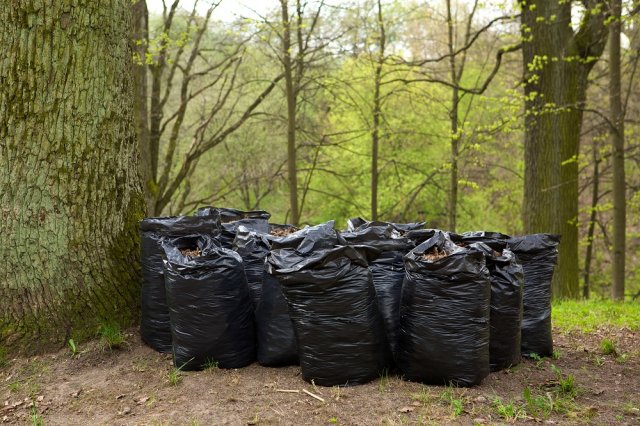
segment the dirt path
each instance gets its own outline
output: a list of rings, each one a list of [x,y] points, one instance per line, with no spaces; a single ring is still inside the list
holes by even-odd
[[[301,379],[298,366],[276,369],[260,367],[257,363],[239,370],[213,369],[201,372],[181,373],[178,385],[170,385],[169,374],[172,369],[170,357],[156,353],[142,344],[136,331],[132,330],[127,334],[128,345],[124,349],[109,351],[98,341],[82,345],[79,356],[72,358],[68,349],[48,356],[13,360],[0,371],[0,424],[86,425],[91,424],[129,425],[290,424],[294,425],[313,424],[403,425],[408,424],[499,424],[510,423],[639,425],[640,419],[640,339],[638,331],[607,329],[588,334],[576,333],[555,335],[558,359],[529,360],[509,370],[492,374],[478,387],[467,389],[427,386],[403,381],[391,375],[365,385],[346,388],[317,388]],[[613,338],[618,354],[603,355],[599,344],[604,337]],[[302,393],[303,388],[318,396],[325,402]],[[300,392],[278,392],[284,389]]]

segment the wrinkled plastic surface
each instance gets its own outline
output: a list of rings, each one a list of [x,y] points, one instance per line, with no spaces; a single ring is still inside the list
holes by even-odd
[[[519,364],[521,360],[521,327],[523,312],[523,294],[524,276],[522,267],[517,261],[513,252],[506,248],[506,241],[493,240],[488,243],[493,246],[481,242],[477,243],[471,243],[470,247],[480,250],[485,254],[486,264],[490,274],[491,286],[490,315],[490,371],[498,371]]]
[[[442,232],[436,232],[434,236],[417,247],[405,256],[406,277],[403,286],[400,314],[400,337],[396,364],[405,379],[433,384],[445,384],[452,383],[459,386],[469,386],[479,384],[489,373],[489,319],[490,283],[483,253],[477,250],[458,247]],[[423,254],[434,247],[447,252],[448,256],[434,261],[423,259]]]
[[[253,308],[241,258],[238,253],[222,248],[212,237],[200,236],[164,239],[162,243],[166,258],[164,261],[167,302],[170,314],[174,361],[175,366],[184,370],[198,370],[215,361],[220,368],[239,368],[251,364],[255,359],[256,353],[253,317]],[[199,247],[202,251],[202,255],[197,257],[184,256],[179,249]]]
[[[262,219],[267,220],[271,217],[270,213],[261,210],[251,211],[244,211],[236,209],[207,206],[199,208],[196,212],[196,216],[218,216],[221,223],[227,223],[237,221],[243,219]]]
[[[298,353],[296,337],[292,320],[289,314],[287,302],[278,279],[265,271],[262,286],[262,295],[255,312],[257,339],[257,360],[261,365],[274,367],[298,364]]]
[[[141,318],[140,331],[142,340],[156,351],[168,353],[172,351],[169,312],[166,301],[164,272],[162,257],[164,252],[160,244],[161,237],[176,236],[192,234],[213,235],[218,232],[217,228],[218,223],[215,218],[185,216],[169,217],[147,218],[140,222],[142,276],[141,297]]]
[[[254,306],[257,307],[261,297],[265,268],[265,261],[270,249],[270,243],[265,234],[255,232],[250,230],[244,226],[239,226],[237,230],[233,244],[233,250],[240,254],[242,258],[247,279]]]
[[[459,240],[462,244],[471,244],[477,242],[481,242],[485,244],[494,249],[498,249],[502,250],[506,245],[506,241],[512,237],[508,236],[499,232],[481,231],[469,231],[471,232],[466,232],[458,236]]]
[[[355,246],[326,247],[334,245],[339,239],[335,231],[331,235],[327,226],[322,226],[310,231],[307,227],[307,235],[297,248],[284,248],[272,250],[268,258],[271,274],[278,278],[289,306],[289,311],[295,327],[302,375],[305,380],[324,386],[359,384],[375,379],[389,366],[391,359],[382,318],[378,310],[375,293],[365,254]]]
[[[237,231],[241,226],[250,231],[261,234],[266,234],[269,230],[269,225],[267,219],[242,219],[235,221],[221,224],[221,229],[219,234],[216,238],[223,248],[233,249],[233,244]]]
[[[417,230],[408,231],[405,235],[406,238],[409,239],[412,244],[413,248],[430,239],[438,232],[443,232],[447,234],[446,232],[435,229],[419,229]]]
[[[334,228],[335,221],[330,221],[310,227],[306,227],[298,231],[283,237],[275,238],[271,238],[271,249],[274,250],[287,248],[294,249],[300,254],[307,254],[324,249],[328,249],[332,248],[336,245],[346,243],[342,237],[341,237]]]
[[[551,298],[552,294],[551,285],[554,269],[557,261],[558,253],[557,247],[560,241],[560,236],[549,234],[535,234],[519,237],[515,237],[508,240],[509,247],[515,254],[518,260],[522,265],[524,272],[523,313],[522,330],[522,355],[529,356],[535,354],[542,356],[551,356],[553,352],[553,344],[551,324]]]
[[[271,241],[284,238],[252,231],[243,226],[239,225],[234,242],[234,250],[240,254],[243,259],[245,271],[255,308],[255,322],[257,342],[257,359],[260,364],[266,366],[284,366],[298,363],[297,347],[293,325],[288,310],[288,306],[279,283],[277,279],[266,272],[265,267],[265,261],[270,249]],[[290,225],[279,225],[269,224],[269,231],[298,229]]]
[[[410,240],[404,237],[390,224],[385,225],[365,227],[355,231],[341,233],[342,237],[350,244],[371,246],[380,251],[379,255],[369,262],[369,266],[377,298],[379,310],[384,320],[386,333],[391,350],[395,356],[397,347],[399,324],[399,312],[401,292],[405,273],[403,256],[413,247]]]
[[[365,229],[371,227],[385,227],[391,225],[397,232],[404,233],[410,231],[424,228],[425,222],[407,223],[397,223],[378,221],[368,221],[360,217],[352,218],[347,220],[347,231],[357,231]]]

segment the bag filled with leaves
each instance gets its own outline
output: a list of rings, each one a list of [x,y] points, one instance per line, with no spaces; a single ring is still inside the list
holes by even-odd
[[[167,237],[177,237],[183,235],[203,235],[214,236],[219,232],[217,219],[209,217],[181,216],[177,217],[168,217],[146,218],[140,222],[142,279],[141,294],[141,316],[140,331],[142,340],[156,351],[168,353],[172,351],[169,312],[166,301],[163,262],[164,251],[160,243],[161,239]]]
[[[255,335],[253,319],[253,307],[241,257],[238,253],[221,247],[214,239],[208,236],[187,236],[176,238],[168,238],[163,240],[162,244],[166,257],[164,261],[167,302],[170,314],[174,361],[175,366],[183,370],[198,370],[214,364],[222,368],[240,368],[252,363],[256,357]]]
[[[280,281],[287,302],[296,333],[302,375],[304,379],[325,386],[359,384],[375,379],[390,365],[391,356],[384,329],[384,324],[378,308],[365,250],[351,246],[337,245],[344,240],[333,229],[333,221],[318,226],[305,229],[304,238],[292,233],[288,242],[297,241],[297,246],[293,248],[273,248],[268,258],[270,273]]]
[[[533,234],[524,236],[511,238],[508,242],[509,247],[515,254],[518,260],[522,265],[524,273],[523,309],[522,332],[522,355],[529,356],[536,354],[540,356],[551,356],[553,352],[553,344],[551,324],[551,303],[552,291],[551,286],[554,269],[557,261],[560,236],[549,234]]]
[[[513,253],[506,246],[506,240],[489,242],[490,246],[482,242],[470,243],[469,247],[482,251],[485,255],[486,264],[490,274],[491,288],[490,313],[490,371],[497,371],[519,364],[521,359],[521,327],[523,312],[523,292],[524,278],[522,266],[518,263]]]
[[[483,253],[471,248],[463,248],[456,245],[443,232],[437,231],[433,237],[419,245],[405,256],[406,275],[403,287],[400,311],[400,335],[396,365],[406,379],[433,384],[445,384],[452,383],[459,386],[472,386],[480,383],[489,373],[489,317],[490,283]]]
[[[261,234],[240,226],[234,241],[234,250],[238,252],[243,259],[248,282],[255,306],[255,319],[257,350],[257,359],[260,364],[266,366],[280,366],[298,364],[297,346],[294,329],[288,310],[288,306],[278,280],[267,272],[265,268],[265,261],[270,249],[272,239],[280,239],[298,230],[290,225],[279,225],[269,224],[269,234]]]
[[[378,253],[369,263],[369,269],[372,275],[373,284],[376,292],[378,307],[385,323],[385,328],[391,351],[394,355],[397,350],[400,299],[404,274],[404,256],[412,247],[411,241],[402,236],[392,224],[365,227],[358,230],[345,232],[341,234],[348,244],[356,246],[362,245],[374,248]]]

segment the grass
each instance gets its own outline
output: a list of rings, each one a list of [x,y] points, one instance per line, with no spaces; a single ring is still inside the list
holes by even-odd
[[[386,368],[380,376],[380,379],[378,384],[379,392],[383,394],[385,390],[390,381],[388,371],[387,372]]]
[[[634,331],[640,330],[640,304],[632,302],[615,302],[608,300],[590,300],[586,301],[558,301],[553,303],[552,308],[552,323],[564,332],[573,331],[592,332],[601,326],[607,326],[619,328],[626,327]]]
[[[452,417],[457,417],[464,413],[464,407],[463,400],[457,397],[455,393],[455,389],[451,384],[441,393],[440,398],[441,401],[448,404],[452,411]]]
[[[125,337],[120,327],[120,325],[114,322],[105,322],[100,325],[98,333],[102,341],[108,349],[112,350],[122,347],[125,342]]]
[[[607,338],[606,338],[601,341],[600,347],[604,355],[616,355],[617,352],[613,341]]]
[[[219,367],[219,362],[212,359],[208,359],[203,365],[203,369],[206,371],[214,371],[218,369]]]
[[[523,407],[512,401],[504,404],[500,398],[494,398],[493,404],[498,414],[505,420],[510,422],[520,420],[526,418],[526,412]]]

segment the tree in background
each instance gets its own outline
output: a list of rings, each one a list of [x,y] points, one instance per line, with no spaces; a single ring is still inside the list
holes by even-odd
[[[625,282],[626,230],[626,190],[624,140],[624,112],[621,94],[621,48],[620,44],[622,23],[621,15],[622,5],[622,0],[611,0],[611,20],[609,24],[609,64],[610,80],[609,84],[610,120],[612,126],[610,130],[613,154],[613,263],[612,300],[624,300]]]
[[[578,161],[580,132],[587,91],[589,73],[604,50],[607,31],[605,24],[606,15],[605,2],[600,0],[583,0],[585,12],[577,30],[573,30],[571,24],[572,3],[560,0],[523,0],[521,4],[521,30],[523,41],[523,51],[525,106],[525,185],[523,211],[524,228],[526,233],[551,232],[562,235],[559,251],[558,267],[554,276],[553,291],[554,297],[579,297],[578,241]]]
[[[110,2],[80,1],[75,7],[62,2],[0,2],[0,37],[6,50],[0,61],[0,153],[2,167],[0,175],[1,221],[0,244],[3,262],[0,267],[0,344],[32,351],[40,351],[64,345],[66,340],[94,334],[100,321],[116,321],[125,324],[137,321],[139,301],[137,223],[143,217],[144,205],[139,176],[133,119],[131,53],[127,42],[130,19],[130,0],[117,0]]]
[[[259,106],[271,93],[285,74],[269,78],[266,84],[262,80],[250,81],[242,79],[242,64],[247,44],[253,35],[245,33],[239,24],[234,31],[220,31],[214,34],[210,27],[212,16],[220,2],[212,2],[204,17],[197,14],[198,2],[194,2],[193,7],[187,14],[181,13],[180,0],[174,0],[169,7],[165,5],[159,28],[150,35],[144,31],[132,31],[138,46],[137,97],[148,96],[147,102],[138,102],[136,116],[144,169],[142,175],[147,179],[145,185],[149,216],[167,213],[182,213],[187,206],[191,190],[191,180],[201,157],[222,143],[256,114]],[[260,84],[258,91],[247,89]],[[198,200],[205,204],[207,196]]]

